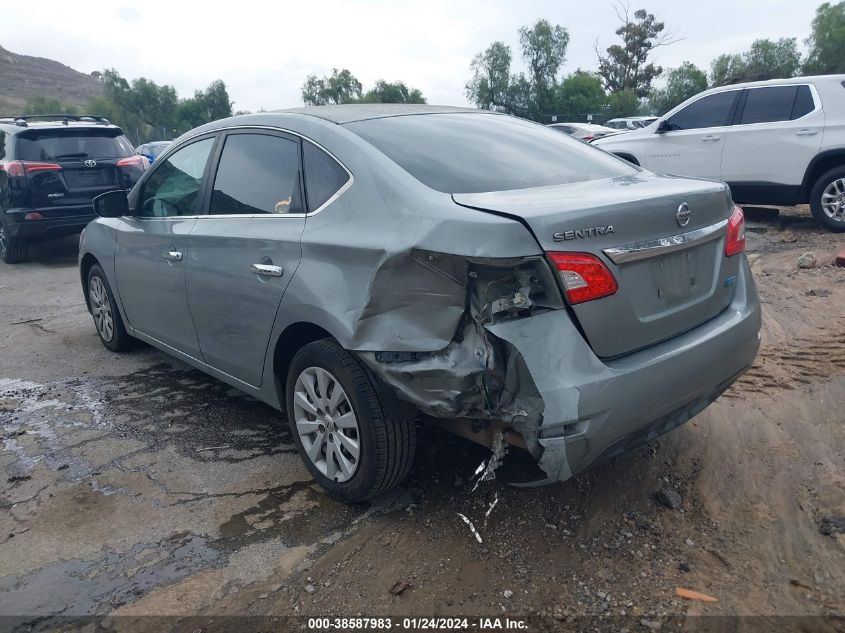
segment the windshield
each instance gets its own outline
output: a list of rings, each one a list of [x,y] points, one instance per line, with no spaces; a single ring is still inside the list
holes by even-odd
[[[402,116],[352,122],[344,125],[372,144],[422,183],[438,191],[449,193],[473,193],[531,188],[628,175],[636,172],[635,168],[597,149],[547,127],[504,115],[455,113]]]
[[[121,158],[131,156],[135,153],[133,148],[117,129],[88,130],[70,129],[50,129],[28,132],[19,136],[18,153],[23,161],[50,161],[59,160]]]

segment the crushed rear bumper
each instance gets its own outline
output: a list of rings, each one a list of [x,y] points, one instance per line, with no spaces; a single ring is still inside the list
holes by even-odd
[[[758,296],[744,255],[733,301],[727,309],[711,320],[665,342],[612,361],[599,360],[567,318],[554,311],[525,319],[486,326],[494,335],[510,343],[522,356],[544,403],[544,410],[532,452],[550,478],[565,480],[595,462],[609,458],[645,442],[682,424],[704,409],[732,384],[753,362],[759,348],[761,313]],[[530,432],[526,442],[532,448]]]

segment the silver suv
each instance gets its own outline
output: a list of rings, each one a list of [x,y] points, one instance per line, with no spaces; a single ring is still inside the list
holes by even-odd
[[[80,268],[85,297],[104,345],[123,352],[138,338],[283,411],[309,472],[333,495],[351,501],[372,497],[400,482],[412,464],[417,423],[437,423],[489,446],[503,440],[528,449],[551,480],[559,480],[676,427],[701,411],[751,365],[759,345],[760,307],[745,256],[744,220],[723,183],[655,175],[543,126],[491,112],[428,106],[355,105],[322,107],[236,117],[205,125],[179,138],[129,193],[112,192],[94,201],[98,215],[81,236]]]

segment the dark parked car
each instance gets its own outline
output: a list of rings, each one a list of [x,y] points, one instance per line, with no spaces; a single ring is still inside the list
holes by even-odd
[[[345,105],[234,117],[202,126],[180,137],[131,191],[105,194],[94,201],[101,218],[89,223],[80,241],[80,272],[86,301],[103,344],[112,351],[124,351],[138,338],[286,412],[292,434],[311,473],[332,495],[355,501],[378,495],[403,479],[413,460],[417,419],[434,422],[490,446],[505,440],[528,449],[551,480],[561,480],[684,423],[718,397],[752,362],[759,346],[760,306],[746,257],[743,214],[722,182],[656,175],[544,126],[487,111],[429,106]]]
[[[27,260],[29,242],[79,233],[94,216],[90,201],[98,194],[117,189],[130,189],[149,165],[147,159],[136,154],[119,127],[110,124],[106,118],[91,116],[50,115],[33,115],[0,119],[0,256],[7,264]]]

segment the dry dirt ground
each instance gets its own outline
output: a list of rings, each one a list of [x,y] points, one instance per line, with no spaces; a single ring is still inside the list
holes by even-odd
[[[684,426],[642,448],[561,484],[523,489],[509,484],[539,477],[531,462],[512,448],[495,478],[472,491],[472,473],[489,452],[445,433],[424,429],[414,470],[401,489],[374,503],[351,507],[332,500],[315,487],[297,457],[281,414],[150,348],[117,357],[101,347],[82,301],[75,264],[75,237],[42,246],[29,264],[0,267],[0,470],[0,615],[26,617],[0,620],[0,626],[41,629],[79,625],[49,615],[204,616],[201,621],[173,618],[156,621],[164,629],[201,631],[215,626],[206,616],[464,615],[529,617],[530,630],[678,630],[720,621],[690,616],[767,616],[729,622],[732,631],[756,621],[766,631],[803,621],[801,630],[845,630],[843,620],[797,620],[794,616],[845,615],[845,375],[845,269],[831,265],[845,238],[815,228],[804,208],[749,221],[749,252],[764,308],[763,346],[755,367],[711,407]],[[658,488],[670,488],[681,495],[681,507],[672,510],[654,499]],[[715,596],[717,602],[687,601],[676,596],[678,586]],[[804,251],[814,251],[819,266],[800,270],[795,263]],[[130,629],[131,618],[113,618],[99,623],[113,630]],[[458,513],[472,520],[483,542],[476,540]],[[279,629],[304,626],[306,621],[280,620]]]

